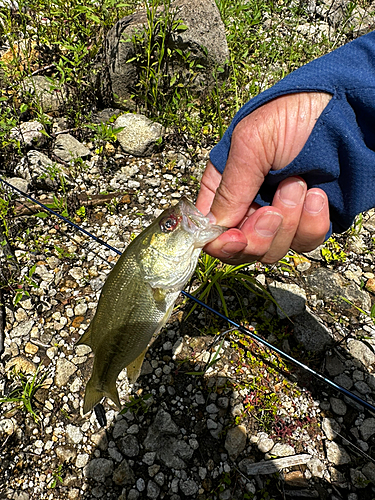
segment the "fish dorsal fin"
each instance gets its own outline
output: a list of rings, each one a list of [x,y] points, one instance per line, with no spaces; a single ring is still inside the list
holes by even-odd
[[[78,340],[75,345],[79,345],[84,344],[90,346],[88,347],[92,347],[91,344],[91,324],[84,333]]]
[[[127,376],[131,384],[135,383],[138,378],[140,374],[144,358],[147,351],[147,347],[136,359],[127,366]]]

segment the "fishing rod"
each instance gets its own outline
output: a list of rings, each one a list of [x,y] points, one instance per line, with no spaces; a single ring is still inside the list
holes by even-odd
[[[279,349],[262,338],[249,329],[239,324],[203,302],[193,295],[183,290],[181,293],[215,315],[226,321],[241,332],[247,335],[260,344],[266,347],[291,363],[301,368],[340,392],[357,403],[361,405],[371,412],[375,414],[375,407],[355,394],[324,376],[318,372]],[[80,226],[71,221],[67,218],[49,208],[42,203],[1,178],[0,181],[5,185],[41,207],[48,212],[52,214],[96,241],[117,254],[122,256],[122,252],[92,234]]]

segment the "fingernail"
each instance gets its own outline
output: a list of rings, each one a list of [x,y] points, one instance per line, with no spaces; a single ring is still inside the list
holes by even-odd
[[[281,225],[283,219],[282,215],[276,212],[272,212],[270,211],[260,216],[256,222],[254,227],[257,233],[261,236],[266,237],[270,237],[274,235],[278,230]]]
[[[282,202],[286,205],[291,206],[295,206],[302,202],[302,198],[304,194],[305,186],[302,181],[297,180],[295,181],[286,183],[280,188],[279,196]]]
[[[246,243],[233,242],[229,242],[225,244],[221,250],[223,254],[228,256],[236,254],[240,252],[246,247]]]
[[[213,216],[212,212],[209,212],[206,216],[209,220],[211,224],[216,224],[216,219],[214,215]]]
[[[304,208],[306,211],[312,214],[317,214],[323,209],[325,201],[325,198],[321,193],[317,192],[308,192],[305,199]]]

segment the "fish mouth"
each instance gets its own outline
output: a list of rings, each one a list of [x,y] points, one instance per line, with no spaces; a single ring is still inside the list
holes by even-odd
[[[209,219],[202,214],[188,198],[182,197],[179,202],[180,209],[181,211],[183,228],[188,232],[193,233],[199,230],[205,229],[210,223]]]
[[[207,243],[217,238],[221,234],[227,230],[227,228],[212,224],[209,219],[200,212],[190,200],[185,197],[181,197],[179,204],[182,218],[182,225],[184,230],[195,235],[195,248],[199,247],[202,248]]]

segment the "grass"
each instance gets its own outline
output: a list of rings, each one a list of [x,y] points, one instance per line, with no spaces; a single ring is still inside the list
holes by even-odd
[[[39,421],[39,417],[35,402],[35,396],[38,390],[44,387],[46,378],[50,375],[47,371],[42,372],[39,365],[34,375],[28,375],[20,371],[20,372],[13,371],[12,376],[13,380],[12,385],[13,387],[8,395],[0,399],[0,404],[5,404],[9,403],[30,414],[37,424]]]
[[[318,15],[309,12],[307,2],[251,0],[216,0],[224,22],[230,51],[229,76],[226,80],[219,79],[225,68],[214,68],[214,87],[195,95],[192,87],[196,76],[202,68],[187,52],[169,48],[171,35],[188,29],[172,9],[170,0],[151,0],[146,3],[147,23],[145,33],[137,32],[131,37],[139,70],[139,80],[134,98],[138,107],[150,116],[177,130],[190,134],[196,141],[213,144],[223,133],[235,112],[249,99],[301,65],[333,49],[353,36],[350,14],[357,4],[352,3],[339,30],[320,29],[321,21]],[[138,4],[135,0],[127,2],[78,0],[19,0],[18,9],[0,8],[0,39],[9,49],[0,62],[0,82],[3,90],[0,96],[0,152],[8,168],[22,153],[22,145],[11,137],[10,131],[26,118],[42,121],[50,134],[50,118],[43,113],[41,103],[31,89],[22,83],[34,74],[47,76],[52,89],[66,88],[67,92],[61,93],[61,114],[68,118],[69,126],[77,128],[78,134],[90,123],[90,111],[99,105],[94,79],[89,77],[93,70],[92,64],[102,45],[108,31],[118,19],[135,10]],[[100,142],[108,136],[113,139],[110,131],[90,126]],[[184,70],[172,75],[167,70],[172,56]],[[159,6],[163,8],[164,15],[157,14]]]

